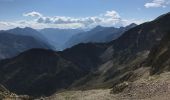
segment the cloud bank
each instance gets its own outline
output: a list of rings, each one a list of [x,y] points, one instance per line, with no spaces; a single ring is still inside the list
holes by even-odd
[[[32,12],[24,13],[23,16],[27,18],[27,17],[31,19],[29,20],[23,20],[11,22],[6,22],[0,21],[0,28],[3,29],[8,29],[16,27],[30,27],[38,29],[47,28],[73,28],[92,28],[98,25],[105,26],[114,26],[116,27],[125,26],[132,23],[136,23],[139,24],[143,22],[138,20],[138,21],[131,19],[133,20],[128,20],[121,18],[121,17],[118,12],[117,12],[113,10],[111,11],[107,11],[103,14],[100,14],[96,16],[84,17],[74,18],[76,17],[58,16],[45,16],[39,12],[34,11]]]
[[[43,16],[43,14],[33,11],[35,12],[30,12],[22,15],[25,16],[34,17],[37,23],[46,24],[53,24],[60,25],[64,24],[67,25],[74,24],[84,27],[90,27],[98,25],[109,25],[107,26],[114,25],[120,25],[124,24],[120,21],[122,21],[119,14],[115,11],[108,11],[104,14],[101,14],[98,16],[84,17],[78,18],[63,16],[57,16],[51,17],[47,16]]]

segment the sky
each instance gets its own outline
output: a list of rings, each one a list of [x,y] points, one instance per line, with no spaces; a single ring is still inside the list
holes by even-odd
[[[125,26],[131,23],[135,23],[140,24],[144,22],[149,21],[154,19],[162,14],[164,14],[170,11],[170,0],[0,0],[0,29],[3,30],[9,29],[17,27],[31,27],[36,29],[49,28],[90,28],[94,27],[98,25],[107,26],[114,26],[116,27]]]

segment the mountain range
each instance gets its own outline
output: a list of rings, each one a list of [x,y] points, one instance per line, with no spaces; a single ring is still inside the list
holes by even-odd
[[[12,29],[4,31],[1,31],[1,43],[2,43],[0,55],[0,59],[3,59],[13,57],[19,54],[20,53],[33,48],[40,48],[49,49],[57,51],[61,51],[65,49],[73,46],[80,43],[84,43],[82,42],[84,41],[79,41],[80,39],[76,36],[82,32],[84,31],[80,29],[62,29],[48,28],[40,30],[36,30],[28,27],[22,28],[17,27],[17,28]],[[88,32],[84,32],[81,38],[83,40],[83,38],[85,39],[88,35],[89,40],[88,42],[90,43],[95,41],[100,43],[105,42],[112,41],[110,40],[106,41],[106,38],[107,36],[115,38],[119,37],[120,34],[123,34],[123,31],[125,31],[125,27],[124,29],[123,27],[119,29],[111,27],[110,28],[98,26],[98,27],[95,28]],[[135,26],[136,26],[136,24],[132,24],[129,26],[127,26],[127,29],[129,29]],[[78,39],[75,40],[75,39],[72,40],[73,37]],[[110,31],[110,29],[116,30],[114,31]],[[113,36],[108,36],[110,35],[115,35]],[[94,37],[99,37],[95,39]],[[11,40],[7,42],[6,43],[7,40]],[[8,49],[12,47],[13,49]],[[98,30],[102,30],[101,32]],[[75,43],[75,44],[73,43],[74,41]],[[7,35],[8,33],[8,37]]]
[[[170,29],[170,12],[159,17],[152,21],[144,23],[140,25],[130,25],[130,28],[117,28],[119,29],[111,28],[107,28],[99,26],[91,30],[86,34],[98,33],[102,33],[99,35],[93,35],[87,38],[92,39],[85,42],[81,42],[85,40],[83,40],[72,47],[66,49],[62,51],[55,51],[47,49],[40,48],[38,49],[34,48],[21,53],[17,56],[8,59],[0,60],[0,83],[7,88],[12,92],[23,95],[26,94],[34,97],[47,96],[54,94],[56,92],[67,90],[82,90],[113,88],[119,84],[126,82],[132,82],[141,78],[147,71],[151,75],[159,74],[170,70],[169,63],[170,51],[169,53]],[[113,30],[119,31],[116,36],[114,35],[110,41],[108,36],[113,35]],[[111,33],[105,37],[104,36],[102,32]],[[97,40],[101,40],[99,44]],[[100,36],[104,37],[103,39],[100,38]],[[104,40],[108,38],[108,41]],[[95,39],[92,37],[95,36]]]
[[[124,32],[138,25],[135,24],[133,23],[125,27],[116,28],[114,27],[107,27],[97,26],[89,31],[84,32],[77,34],[76,34],[66,42],[66,46],[69,47],[71,47],[80,43],[104,43],[109,42],[116,39],[121,36]]]

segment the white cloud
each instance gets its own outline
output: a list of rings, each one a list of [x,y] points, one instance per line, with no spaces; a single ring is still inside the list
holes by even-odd
[[[96,16],[85,17],[73,18],[75,17],[57,16],[48,17],[50,16],[45,16],[42,14],[38,12],[32,11],[34,12],[24,13],[23,16],[30,17],[32,18],[28,20],[23,20],[10,22],[6,22],[0,21],[0,30],[9,29],[17,27],[29,27],[38,29],[47,28],[92,28],[98,25],[107,26],[114,26],[116,27],[125,26],[132,23],[137,23],[139,24],[143,22],[141,21],[132,20],[128,20],[121,18],[121,16],[115,11],[107,11],[103,14],[100,14]]]
[[[62,16],[56,16],[52,17],[44,16],[42,14],[38,12],[31,12],[23,15],[25,16],[38,17],[35,19],[37,22],[38,23],[49,24],[64,25],[64,24],[67,25],[71,25],[75,24],[82,27],[82,26],[87,28],[96,26],[96,25],[111,26],[121,26],[123,25],[122,21],[123,21],[120,17],[120,15],[115,11],[106,11],[106,13],[105,14],[101,14],[97,16],[85,17],[77,18]]]
[[[37,17],[42,17],[43,15],[38,12],[33,11],[33,12],[28,13],[24,13],[23,16],[24,16]]]
[[[152,8],[163,7],[163,8],[167,6],[168,5],[170,0],[152,0],[152,1],[145,4],[144,6],[147,8]]]
[[[112,17],[116,19],[119,19],[120,17],[120,15],[115,11],[107,11],[105,14],[106,17]]]

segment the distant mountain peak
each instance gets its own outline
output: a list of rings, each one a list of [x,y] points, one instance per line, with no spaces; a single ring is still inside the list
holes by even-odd
[[[127,26],[125,27],[130,28],[137,26],[137,24],[136,23],[132,23],[130,24]]]
[[[106,28],[100,25],[97,26],[91,30],[100,30],[104,28]]]
[[[137,26],[137,24],[135,23],[131,23],[131,24],[127,26]]]
[[[22,29],[27,29],[36,30],[30,27],[26,27]]]
[[[94,28],[102,28],[104,26],[98,25]]]
[[[11,29],[8,31],[15,30],[21,30],[19,31],[23,30],[21,31],[26,30],[30,30],[28,31],[32,30],[30,31],[37,31],[35,29],[28,27],[20,28],[22,27],[17,27],[13,29]]]
[[[167,13],[162,15],[156,18],[155,20],[157,20],[161,19],[165,17],[170,17],[170,12]]]

